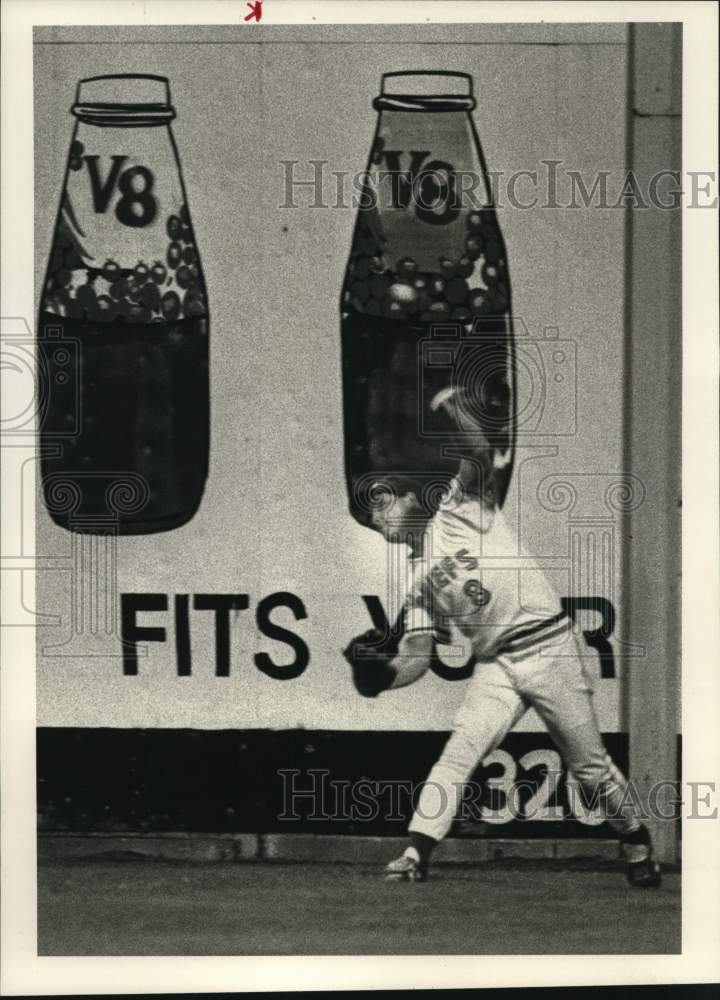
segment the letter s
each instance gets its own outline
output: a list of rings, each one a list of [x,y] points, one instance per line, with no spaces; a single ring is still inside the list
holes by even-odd
[[[275,679],[284,680],[298,678],[307,667],[310,657],[309,650],[305,642],[294,633],[270,621],[270,613],[277,607],[286,606],[294,613],[296,620],[303,620],[308,617],[305,607],[300,598],[290,592],[277,592],[261,599],[256,611],[256,619],[258,627],[267,637],[287,644],[296,652],[295,662],[285,665],[276,665],[267,653],[259,653],[254,656],[255,665],[263,672]]]

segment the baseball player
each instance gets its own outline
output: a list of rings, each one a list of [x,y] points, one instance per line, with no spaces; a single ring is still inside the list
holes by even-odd
[[[438,643],[448,643],[455,629],[470,640],[476,665],[450,736],[421,793],[409,827],[409,845],[402,855],[386,867],[386,879],[423,882],[434,846],[448,833],[461,801],[464,786],[478,766],[531,706],[537,711],[588,801],[597,803],[624,846],[629,881],[633,886],[658,887],[661,881],[660,867],[654,859],[650,833],[626,799],[626,781],[605,751],[593,708],[591,679],[585,669],[571,623],[548,579],[531,559],[517,565],[517,543],[495,503],[491,487],[492,473],[487,462],[463,460],[447,500],[433,511],[424,508],[415,490],[386,494],[386,502],[372,515],[375,525],[389,541],[409,543],[411,586],[403,611],[404,631],[400,639],[373,629],[354,639],[345,651],[359,693],[369,697],[413,683],[429,670]]]

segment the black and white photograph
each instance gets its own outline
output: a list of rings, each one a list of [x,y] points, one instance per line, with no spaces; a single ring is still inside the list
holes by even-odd
[[[3,232],[2,372],[4,737],[18,739],[17,757],[3,750],[4,818],[24,810],[19,854],[3,841],[4,940],[34,961],[115,959],[190,959],[357,958],[357,986],[383,983],[361,959],[413,958],[392,987],[444,985],[427,958],[480,957],[498,972],[483,980],[480,964],[464,965],[464,986],[706,981],[718,941],[717,530],[717,123],[713,108],[697,98],[698,76],[717,105],[717,41],[703,75],[690,63],[698,35],[716,36],[717,10],[710,4],[656,4],[658,21],[634,4],[504,4],[157,4],[13,3],[9,14],[23,18],[28,81],[16,86],[25,155],[4,175],[4,204],[23,181],[27,198]],[[13,958],[10,992],[105,992],[109,973],[87,989],[67,971],[51,988]],[[12,858],[29,860],[28,918],[13,922],[21,875]],[[143,977],[144,963],[132,973],[148,993],[182,980]],[[16,118],[3,99],[5,142]]]

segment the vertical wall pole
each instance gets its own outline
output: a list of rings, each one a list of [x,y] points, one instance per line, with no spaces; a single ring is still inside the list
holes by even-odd
[[[626,471],[640,478],[646,489],[646,500],[628,516],[625,555],[626,630],[631,642],[644,646],[644,656],[625,660],[630,775],[645,803],[654,783],[677,778],[676,743],[681,630],[681,389],[682,331],[681,208],[663,208],[652,204],[652,179],[664,171],[678,171],[678,182],[666,176],[657,184],[656,199],[671,203],[671,191],[681,187],[681,109],[682,25],[666,24],[632,24],[629,29],[629,167],[648,206],[627,208],[626,346],[625,423]],[[653,820],[651,824],[659,861],[676,861],[678,851],[676,822]]]

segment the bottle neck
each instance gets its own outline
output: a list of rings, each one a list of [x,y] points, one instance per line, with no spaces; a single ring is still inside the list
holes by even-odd
[[[73,114],[82,122],[102,127],[154,127],[166,125],[176,117],[174,106],[165,104],[126,104],[114,103],[110,104],[94,103],[89,104],[75,103],[71,109]]]
[[[440,95],[431,96],[397,95],[381,94],[373,100],[373,107],[377,110],[388,110],[414,112],[450,112],[457,111],[461,112],[475,110],[476,102],[472,96]]]

